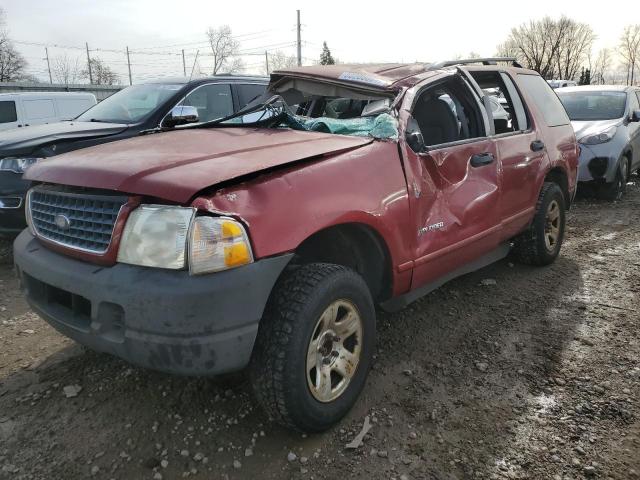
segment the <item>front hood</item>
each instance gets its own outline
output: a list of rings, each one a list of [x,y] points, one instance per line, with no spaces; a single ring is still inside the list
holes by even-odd
[[[105,189],[160,198],[184,204],[200,191],[208,187],[249,174],[301,160],[356,148],[372,142],[371,138],[279,129],[224,128],[193,129],[154,134],[96,146],[57,156],[54,160],[43,160],[30,167],[25,175],[28,180],[76,186]]]
[[[19,154],[28,154],[42,146],[60,141],[66,141],[84,138],[93,138],[116,134],[126,129],[128,125],[124,124],[68,121],[12,129],[0,133],[0,156],[9,156]]]
[[[617,126],[621,124],[621,119],[614,119],[612,120],[582,121],[572,121],[571,123],[577,139],[579,140],[587,136],[601,133],[602,132],[613,126]]]

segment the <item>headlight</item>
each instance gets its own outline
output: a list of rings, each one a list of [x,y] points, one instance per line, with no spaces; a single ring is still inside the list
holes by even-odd
[[[21,174],[25,172],[28,167],[37,162],[40,158],[32,157],[19,158],[11,157],[7,157],[0,160],[0,171],[9,171]]]
[[[196,209],[190,208],[156,205],[143,205],[131,212],[125,226],[119,249],[117,260],[119,262],[143,266],[173,269],[181,269],[185,267],[185,254],[189,229]]]
[[[579,142],[586,145],[594,145],[609,142],[614,136],[618,127],[614,126],[607,129],[602,132],[597,134],[593,134],[582,137]]]
[[[194,219],[189,242],[189,270],[191,274],[199,274],[219,271],[247,264],[253,262],[253,257],[247,234],[242,224],[232,219],[224,217],[215,217],[201,216]]]

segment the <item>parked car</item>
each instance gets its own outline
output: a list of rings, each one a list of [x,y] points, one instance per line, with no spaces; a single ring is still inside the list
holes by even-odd
[[[550,86],[554,89],[577,86],[577,82],[576,82],[572,80],[565,80],[557,79],[555,80],[547,80]]]
[[[34,164],[25,175],[34,183],[27,200],[29,227],[14,242],[14,260],[28,301],[37,313],[62,333],[91,348],[110,353],[141,366],[184,375],[213,375],[248,368],[256,395],[270,416],[283,424],[304,431],[322,431],[338,421],[355,402],[366,381],[376,343],[376,303],[388,310],[397,310],[449,280],[505,257],[510,251],[525,264],[548,265],[558,257],[565,231],[565,211],[575,194],[578,148],[568,117],[557,96],[536,72],[486,61],[487,66],[444,64],[344,65],[293,68],[272,74],[268,94],[242,111],[222,119],[73,152]],[[484,88],[493,87],[505,92],[513,122],[512,131],[496,134]]]
[[[623,195],[631,172],[640,169],[640,89],[635,87],[594,85],[560,89],[556,91],[567,111],[581,147],[579,165],[578,181],[595,185],[603,198],[611,200],[619,200]]]
[[[81,148],[131,137],[156,128],[169,129],[210,120],[230,114],[264,93],[268,81],[267,77],[235,76],[217,76],[188,81],[184,79],[165,79],[128,87],[109,97],[80,115],[72,121],[22,128],[0,133],[0,233],[16,234],[26,227],[23,204],[29,183],[21,178],[25,169],[38,160]]]
[[[96,98],[92,93],[74,92],[25,92],[23,93],[6,93],[0,94],[0,131],[16,128],[23,128],[73,119],[97,103]]]

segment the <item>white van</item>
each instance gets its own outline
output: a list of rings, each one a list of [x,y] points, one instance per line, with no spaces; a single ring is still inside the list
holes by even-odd
[[[0,131],[18,127],[25,127],[73,119],[97,103],[95,95],[81,92],[27,92],[23,93],[8,93],[0,94]]]

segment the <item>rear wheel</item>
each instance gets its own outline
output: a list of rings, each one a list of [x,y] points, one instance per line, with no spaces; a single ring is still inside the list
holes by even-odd
[[[628,180],[629,172],[629,162],[627,158],[623,158],[620,164],[613,182],[602,185],[600,189],[600,197],[606,200],[615,201],[621,200],[626,190],[626,184]]]
[[[250,367],[250,375],[256,396],[271,418],[284,425],[304,432],[317,432],[325,430],[341,419],[354,404],[365,383],[370,366],[375,344],[375,311],[370,293],[365,282],[356,272],[339,265],[317,263],[303,266],[289,273],[278,283],[263,317]]]
[[[545,182],[539,196],[533,221],[527,230],[515,239],[514,254],[520,262],[532,265],[547,265],[553,262],[559,254],[564,237],[565,225],[565,200],[563,192],[556,183]]]

